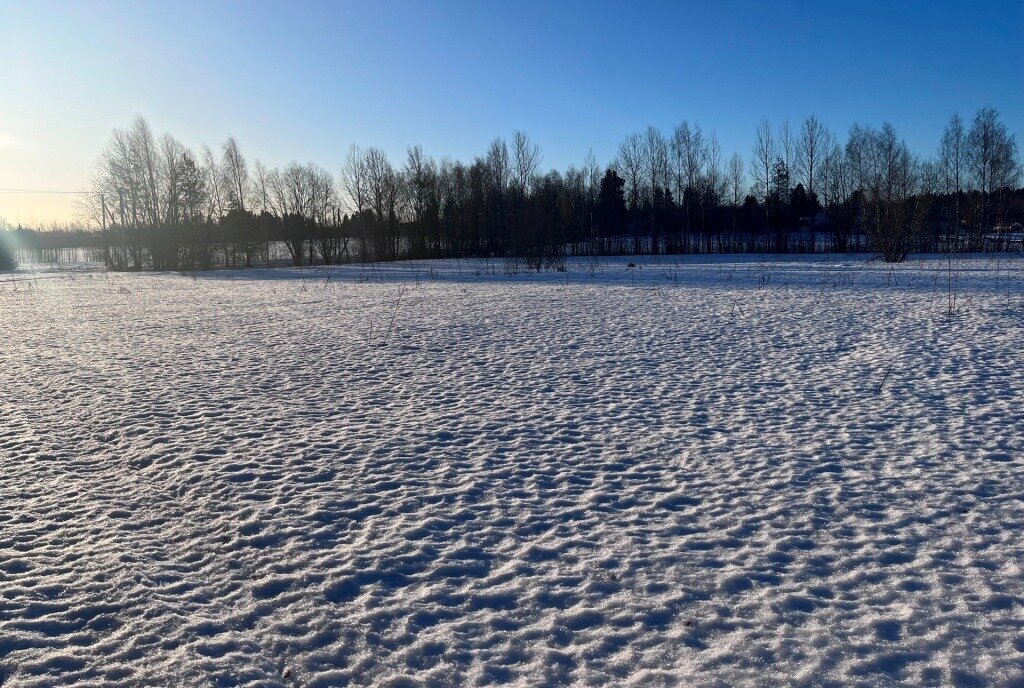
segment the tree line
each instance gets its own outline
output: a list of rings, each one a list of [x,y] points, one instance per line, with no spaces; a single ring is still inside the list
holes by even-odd
[[[13,252],[0,237],[0,271],[13,270],[17,265]]]
[[[879,251],[887,261],[901,261],[912,251],[981,251],[1005,246],[1014,236],[1013,223],[1024,222],[1024,192],[1016,142],[996,110],[983,107],[967,122],[953,115],[932,158],[915,155],[891,125],[851,127],[844,142],[812,115],[795,129],[761,120],[747,161],[737,152],[725,160],[717,136],[686,120],[667,133],[652,127],[624,138],[613,161],[601,168],[591,153],[582,165],[543,172],[541,149],[522,132],[492,141],[486,152],[469,162],[428,156],[419,145],[408,148],[404,161],[395,165],[380,148],[351,147],[337,175],[311,162],[269,169],[257,160],[250,163],[233,137],[216,152],[205,146],[197,153],[167,134],[157,137],[141,115],[125,128],[115,130],[98,164],[85,210],[100,228],[97,243],[109,268],[174,270],[253,266],[270,262],[272,245],[284,246],[292,265],[446,257],[502,257],[520,259],[539,270],[566,255],[637,253]]]

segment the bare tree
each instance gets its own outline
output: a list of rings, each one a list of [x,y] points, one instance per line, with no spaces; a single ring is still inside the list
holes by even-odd
[[[739,207],[743,200],[746,188],[746,174],[742,156],[738,153],[734,153],[729,160],[726,173],[726,185],[729,201],[735,207]]]
[[[254,175],[252,191],[254,210],[260,213],[266,212],[270,209],[268,183],[268,171],[261,161],[257,159],[254,162]]]
[[[309,262],[313,264],[313,245],[314,243],[324,264],[333,264],[338,261],[344,242],[338,214],[339,203],[336,186],[332,175],[320,166],[311,163],[304,166],[309,192],[308,226],[312,231],[314,241],[310,243]]]
[[[797,150],[797,169],[805,182],[808,196],[813,199],[815,192],[815,184],[825,147],[829,137],[828,129],[812,114],[802,124]]]
[[[591,206],[597,202],[600,187],[602,171],[592,150],[589,150],[583,165],[583,170],[585,177],[587,189],[587,196]]]
[[[615,166],[624,180],[629,211],[635,215],[638,214],[645,198],[646,185],[645,181],[646,157],[644,136],[638,133],[630,135],[620,144]],[[641,241],[638,224],[634,223],[633,251],[638,254],[641,249]]]
[[[222,147],[222,156],[220,168],[221,180],[226,205],[225,214],[221,221],[221,227],[227,261],[236,266],[240,256],[244,258],[245,266],[250,267],[260,250],[261,242],[259,236],[259,228],[254,216],[249,213],[247,207],[251,193],[251,183],[247,164],[236,139],[229,137]]]
[[[185,147],[169,134],[165,134],[160,138],[158,152],[158,178],[160,182],[158,206],[162,208],[162,216],[153,228],[150,243],[150,259],[155,269],[170,270],[178,269],[182,237],[180,229],[183,223],[185,208],[183,170],[178,161],[187,153]]]
[[[205,238],[194,234],[195,226],[202,221],[202,207],[208,193],[193,154],[169,133],[157,138],[144,118],[138,115],[127,129],[115,129],[109,144],[101,157],[94,176],[97,193],[92,209],[100,218],[105,263],[111,268],[141,270],[147,262],[154,269],[174,270],[184,263],[194,264],[196,251],[183,249],[183,241],[197,243]]]
[[[767,118],[763,118],[756,129],[755,137],[755,144],[753,149],[750,172],[757,194],[766,204],[771,193],[772,167],[776,157],[775,146],[771,125]]]
[[[831,217],[833,242],[832,251],[845,252],[849,248],[853,222],[853,211],[847,202],[854,189],[852,176],[848,159],[845,151],[835,140],[833,136],[829,134],[824,150],[821,168],[820,183],[822,205],[826,208]]]
[[[851,132],[851,139],[856,136],[857,140],[852,147],[860,160],[860,184],[864,197],[864,218],[866,227],[887,262],[902,262],[906,258],[919,234],[923,215],[921,203],[915,201],[914,195],[918,191],[920,179],[920,163],[912,156],[906,143],[898,139],[893,126],[886,122],[880,130],[857,128]]]
[[[958,114],[954,114],[945,127],[939,148],[939,154],[938,158],[946,193],[958,195],[963,192],[967,171],[967,134],[962,119]]]
[[[685,231],[684,250],[690,250],[690,235],[692,228],[695,198],[698,194],[702,173],[707,157],[707,148],[700,125],[696,123],[692,126],[685,120],[674,129],[671,144],[672,167],[675,174],[677,199],[684,211]]]
[[[712,132],[707,138],[705,171],[704,176],[706,190],[712,202],[717,204],[725,192],[725,179],[722,169],[722,155],[720,143],[716,134]]]
[[[341,174],[341,186],[344,196],[343,201],[356,221],[359,233],[360,255],[362,263],[367,262],[369,258],[368,231],[366,213],[369,206],[369,196],[366,161],[364,153],[358,146],[352,145],[349,149]]]
[[[712,131],[707,138],[705,153],[705,160],[702,189],[701,210],[706,246],[708,252],[715,250],[712,241],[713,235],[717,236],[717,250],[722,251],[722,227],[708,224],[714,221],[713,212],[720,204],[725,192],[725,177],[722,171],[721,148],[716,134]]]
[[[115,129],[107,149],[101,159],[98,177],[101,191],[111,202],[111,231],[107,236],[109,243],[105,251],[113,268],[140,270],[144,267],[147,247],[160,221],[162,161],[148,123],[140,116],[135,118],[129,128],[122,130]]]
[[[335,213],[338,203],[333,177],[325,170],[314,164],[302,165],[294,161],[280,170],[274,170],[267,177],[270,199],[274,212],[280,219],[285,244],[290,254],[293,265],[300,266],[305,259],[312,265],[315,243],[319,248],[324,262],[333,262],[337,256],[337,230],[335,220]]]
[[[760,195],[764,208],[766,226],[770,226],[769,204],[771,193],[773,178],[772,168],[776,157],[776,147],[770,122],[765,116],[757,126],[754,145],[750,167],[750,174],[754,182],[755,195]]]
[[[250,195],[250,182],[248,169],[245,159],[235,138],[230,136],[222,147],[222,173],[224,177],[224,187],[227,193],[226,199],[229,207],[245,211],[247,201]]]
[[[518,175],[513,176],[513,165],[505,139],[498,137],[493,140],[483,161],[483,169],[486,176],[483,202],[486,209],[485,234],[484,240],[491,252],[501,255],[509,251],[509,215],[520,215],[522,210],[517,200],[524,195],[526,187],[520,187]],[[522,162],[517,159],[516,163]]]
[[[624,180],[630,209],[636,211],[640,206],[644,196],[644,168],[645,148],[643,136],[639,134],[631,134],[620,144],[615,165]]]
[[[742,157],[739,153],[734,153],[729,160],[726,171],[726,192],[731,205],[732,227],[732,234],[734,245],[737,240],[738,219],[746,188],[746,176],[744,164]]]
[[[793,175],[796,150],[796,143],[794,139],[788,118],[783,120],[779,130],[778,141],[779,154],[784,164],[787,178],[792,179]],[[790,189],[784,189],[787,193]]]
[[[973,185],[981,194],[981,208],[977,230],[976,242],[980,245],[981,235],[1001,220],[1003,193],[1018,182],[1020,175],[1015,138],[1009,132],[994,108],[982,108],[976,114],[967,136],[967,161]]]
[[[504,139],[497,137],[490,144],[485,160],[486,168],[492,189],[503,193],[509,185],[512,178],[512,164],[510,159],[508,147]],[[517,157],[517,183],[519,182],[518,171],[519,161]]]
[[[378,259],[396,259],[400,251],[397,208],[401,180],[383,150],[372,146],[366,150],[364,161],[368,195],[369,207],[373,212],[376,231],[374,238],[376,252]]]
[[[663,188],[668,186],[669,178],[668,144],[661,132],[652,125],[645,130],[643,143],[646,162],[645,166],[648,185],[650,189]]]
[[[706,149],[702,131],[699,124],[690,125],[689,121],[683,121],[674,129],[671,145],[671,154],[675,173],[677,178],[676,193],[682,198],[688,188],[692,190],[696,188],[706,159]]]
[[[668,185],[669,179],[668,143],[657,128],[649,126],[644,133],[643,148],[648,188],[650,192],[651,252],[660,253],[660,240],[656,218],[657,210],[655,201]]]
[[[953,196],[953,213],[952,224],[955,232],[945,234],[947,250],[951,248],[954,238],[958,243],[963,221],[961,203],[967,177],[968,165],[968,146],[966,130],[962,119],[958,114],[954,114],[946,126],[939,146],[938,157],[939,170],[945,193]]]
[[[524,191],[529,189],[534,178],[538,173],[542,158],[539,146],[531,142],[526,133],[516,130],[513,135],[512,155],[515,174],[515,180],[518,188]]]
[[[439,212],[437,182],[437,167],[433,160],[424,154],[422,147],[417,145],[407,149],[407,158],[403,174],[406,182],[404,188],[407,198],[412,229],[410,239],[414,251],[422,255],[427,254],[427,246],[431,235],[438,227]]]
[[[224,177],[219,165],[210,148],[204,144],[202,151],[202,170],[205,184],[208,191],[206,214],[208,220],[217,220],[224,214],[225,207],[223,181]]]

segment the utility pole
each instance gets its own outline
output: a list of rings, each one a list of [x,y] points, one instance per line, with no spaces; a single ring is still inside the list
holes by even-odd
[[[106,267],[111,268],[113,267],[110,253],[110,248],[106,230],[106,210],[105,193],[101,191],[101,234],[103,243],[104,259]]]

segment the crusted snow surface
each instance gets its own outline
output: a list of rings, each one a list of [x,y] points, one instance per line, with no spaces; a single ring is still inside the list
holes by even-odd
[[[752,258],[569,261],[567,272],[505,275],[501,264],[469,261],[406,263],[370,268],[124,275],[79,270],[0,274],[0,682],[6,685],[403,686],[520,685],[753,686],[1020,685],[1024,654],[1024,260],[916,260],[897,266],[839,257],[791,260]]]

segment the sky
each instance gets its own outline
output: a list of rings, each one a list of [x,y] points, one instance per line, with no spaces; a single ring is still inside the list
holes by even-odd
[[[524,129],[542,148],[544,168],[581,163],[591,149],[602,165],[610,162],[621,139],[652,124],[667,132],[685,118],[717,133],[726,159],[735,151],[749,159],[757,122],[766,115],[776,124],[788,118],[794,128],[812,112],[843,137],[851,124],[891,122],[916,152],[931,155],[952,112],[969,118],[978,107],[994,106],[1024,145],[1024,1],[840,2],[457,2],[453,0],[333,2],[145,2],[0,0],[0,189],[79,190],[88,188],[91,172],[113,129],[126,126],[137,113],[146,116],[157,133],[170,132],[187,145],[218,147],[231,134],[238,139],[246,156],[272,166],[311,161],[337,173],[351,144],[380,146],[399,164],[410,144],[421,144],[429,155],[469,159],[484,152],[491,139]],[[75,220],[75,195],[0,193],[0,218],[31,225]]]

